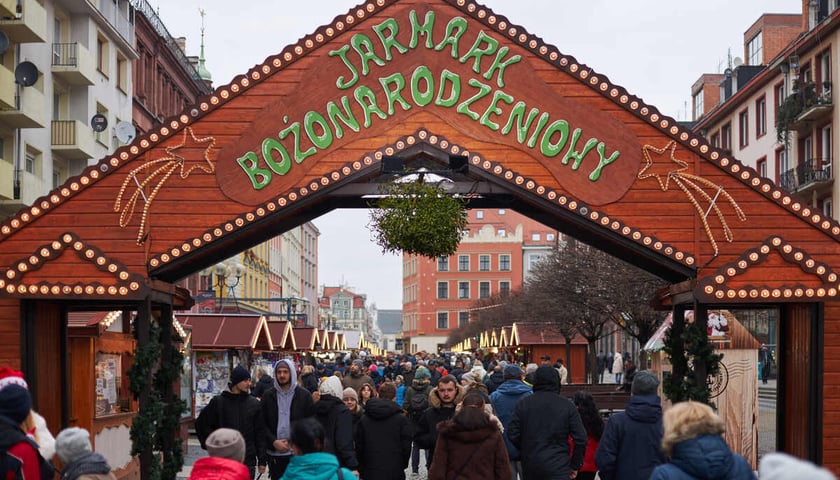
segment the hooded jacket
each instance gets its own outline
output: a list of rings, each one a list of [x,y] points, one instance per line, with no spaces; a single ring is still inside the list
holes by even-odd
[[[274,387],[265,393],[260,403],[262,413],[266,428],[262,429],[266,453],[273,455],[290,455],[290,453],[278,452],[274,449],[273,442],[278,439],[277,430],[279,419],[278,392],[283,392],[275,376]],[[285,362],[291,372],[291,380],[290,391],[293,395],[289,410],[289,423],[307,417],[311,417],[314,412],[313,408],[314,404],[311,393],[304,388],[297,384],[296,374],[294,365],[291,360],[283,359],[279,362]],[[262,465],[263,458],[259,458]]]
[[[411,412],[410,405],[411,398],[415,395],[424,395],[428,397],[433,389],[430,383],[429,379],[421,378],[423,379],[414,379],[411,385],[406,388],[405,391],[402,404],[402,409],[406,411],[414,424],[417,425],[425,412]]]
[[[628,401],[625,411],[613,414],[609,419],[595,455],[595,461],[603,480],[619,479],[624,480],[642,479],[647,480],[655,467],[667,461],[660,447],[663,434],[662,411],[659,397],[655,395],[644,395],[640,396],[632,396]]]
[[[322,392],[319,401],[314,404],[315,417],[324,428],[326,434],[323,452],[335,454],[342,466],[354,470],[358,469],[358,463],[355,453],[353,442],[353,422],[352,415],[341,398]]]
[[[756,477],[746,460],[729,449],[721,435],[703,435],[674,444],[670,462],[656,467],[651,475],[650,480],[690,480],[700,478],[711,480],[754,480]]]
[[[508,437],[513,445],[520,450],[524,479],[568,479],[572,470],[579,470],[582,466],[587,440],[587,435],[578,411],[572,402],[560,394],[559,374],[552,366],[540,366],[535,373],[534,393],[520,400],[516,405],[511,419],[506,430]],[[570,453],[570,436],[573,449]]]
[[[341,470],[343,480],[351,480],[356,478],[355,474],[350,470],[340,466],[336,456],[329,453],[319,452],[306,454],[293,456],[282,478],[284,480],[337,480],[339,467]]]
[[[511,478],[510,464],[504,442],[498,428],[492,423],[486,427],[475,430],[468,430],[453,421],[446,421],[438,425],[439,434],[437,444],[437,453],[434,457],[428,476],[430,480],[442,480],[448,478],[455,472],[455,478],[467,480],[507,480]]]
[[[262,455],[265,450],[265,435],[262,431],[266,425],[262,415],[261,402],[254,397],[247,393],[235,394],[229,391],[224,391],[219,395],[213,398],[201,412],[195,422],[196,434],[200,442],[201,447],[206,450],[205,442],[208,436],[215,430],[219,428],[230,428],[239,431],[244,438],[246,447],[244,465],[255,466],[257,462],[257,456]],[[265,464],[265,459],[261,459],[260,464]]]
[[[402,414],[401,407],[391,400],[383,399],[370,399],[367,404],[356,433],[355,442],[360,474],[366,480],[400,480],[405,478],[405,473],[411,453],[411,446],[412,438],[410,421]]]
[[[416,425],[416,430],[414,436],[414,440],[419,448],[428,450],[427,455],[427,463],[430,464],[434,454],[435,446],[438,437],[437,424],[450,419],[454,416],[456,406],[463,398],[464,394],[464,390],[461,386],[456,384],[456,395],[452,405],[448,406],[442,405],[441,400],[438,394],[438,387],[434,388],[429,395],[429,402],[430,406],[422,415]]]
[[[502,372],[494,370],[487,378],[484,382],[483,382],[487,389],[487,394],[492,394],[504,381],[504,376]]]
[[[519,400],[533,394],[532,386],[526,384],[522,381],[516,378],[507,380],[498,387],[490,396],[491,402],[499,419],[506,430],[511,419],[516,405]],[[508,452],[509,457],[511,461],[516,461],[520,459],[519,450],[511,443],[506,431],[503,435]]]
[[[36,480],[53,478],[53,468],[39,453],[37,445],[20,428],[18,423],[4,415],[0,415],[0,450],[6,451],[7,457],[7,465],[12,471],[19,470],[26,479],[32,478]],[[8,472],[0,472],[5,475]]]
[[[243,464],[231,459],[216,457],[204,457],[196,461],[192,468],[189,478],[189,480],[249,480],[249,469]]]

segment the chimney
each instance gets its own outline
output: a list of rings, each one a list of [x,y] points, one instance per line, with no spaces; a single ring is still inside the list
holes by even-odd
[[[176,42],[178,46],[182,51],[182,52],[186,53],[186,38],[182,36],[175,39]]]

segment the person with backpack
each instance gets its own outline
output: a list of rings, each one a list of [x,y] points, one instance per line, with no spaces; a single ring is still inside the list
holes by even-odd
[[[0,479],[7,480],[33,479],[52,480],[54,471],[52,465],[45,460],[39,452],[38,446],[23,430],[21,426],[30,414],[32,403],[28,385],[20,372],[4,366],[0,370]]]
[[[419,366],[414,374],[414,378],[411,385],[406,388],[402,407],[407,413],[407,415],[412,425],[412,434],[416,433],[420,421],[429,405],[429,398],[432,388],[430,381],[430,372],[425,367]],[[412,474],[416,475],[419,474],[420,449],[416,441],[412,444],[411,463]],[[426,453],[428,459],[428,450]]]

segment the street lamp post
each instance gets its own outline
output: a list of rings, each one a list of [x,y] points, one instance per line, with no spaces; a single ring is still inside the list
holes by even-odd
[[[235,288],[239,285],[244,268],[239,262],[221,262],[215,266],[215,272],[217,279],[216,285],[219,289],[219,300],[218,311],[222,313],[224,305],[224,291],[226,287],[228,291],[228,297],[233,297],[236,311],[239,312],[238,302],[236,300]],[[229,283],[228,278],[235,277],[233,281]]]
[[[309,302],[308,298],[288,297],[279,299],[285,301],[286,305],[286,317],[287,321],[292,322],[293,315],[296,319],[294,326],[303,326],[306,322],[308,316],[304,312],[305,307]],[[297,321],[297,317],[302,317],[303,322]],[[293,309],[297,311],[293,313]]]

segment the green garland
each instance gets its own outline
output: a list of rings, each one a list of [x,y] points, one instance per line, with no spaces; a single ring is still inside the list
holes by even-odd
[[[710,392],[708,386],[708,379],[718,374],[723,354],[714,354],[714,346],[709,342],[704,322],[691,322],[685,321],[684,330],[680,333],[673,325],[666,335],[663,349],[669,357],[672,365],[672,374],[666,378],[663,384],[663,393],[673,403],[689,400],[699,401],[714,407],[714,403],[710,401]]]
[[[127,372],[130,382],[129,389],[137,400],[148,386],[151,378],[151,388],[148,401],[133,420],[130,433],[132,444],[131,454],[136,455],[145,451],[163,452],[163,462],[151,461],[150,480],[175,479],[182,467],[184,459],[181,438],[177,435],[181,415],[186,409],[186,403],[179,398],[165,403],[164,397],[172,388],[173,383],[180,377],[183,359],[183,355],[173,347],[170,361],[161,360],[162,333],[159,326],[152,324],[149,341],[145,344],[139,345],[132,365]]]

